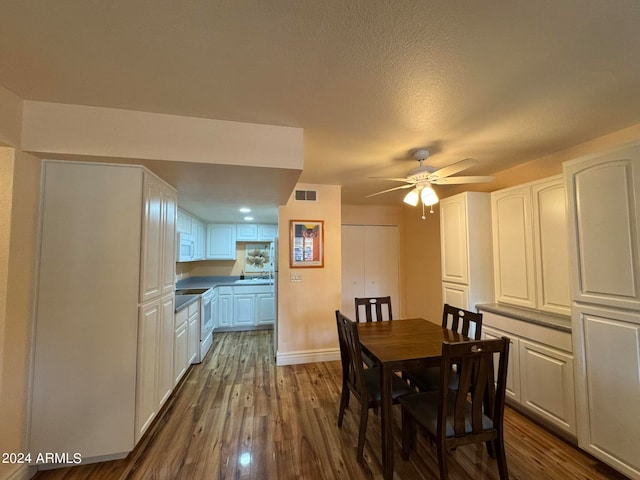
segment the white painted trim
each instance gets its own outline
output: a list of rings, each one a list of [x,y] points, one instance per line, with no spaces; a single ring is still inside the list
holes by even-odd
[[[22,464],[15,469],[4,476],[0,480],[27,480],[31,478],[36,474],[37,470],[35,466],[30,466],[26,464]]]
[[[333,361],[340,360],[340,353],[339,348],[334,348],[332,349],[326,349],[310,350],[285,353],[277,352],[276,357],[276,365],[278,366],[300,364]]]

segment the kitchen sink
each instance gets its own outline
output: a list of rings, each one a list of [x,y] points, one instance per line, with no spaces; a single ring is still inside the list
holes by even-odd
[[[208,288],[193,288],[189,289],[177,289],[175,292],[176,295],[200,295],[208,291],[210,289]]]

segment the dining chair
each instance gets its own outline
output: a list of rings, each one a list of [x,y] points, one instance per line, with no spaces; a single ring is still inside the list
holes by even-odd
[[[362,461],[368,416],[368,410],[372,408],[379,408],[381,404],[380,370],[378,367],[364,368],[361,347],[358,333],[357,324],[336,310],[336,317],[342,365],[343,380],[338,419],[338,428],[342,427],[345,409],[348,407],[351,393],[356,398],[360,405],[360,420],[357,453],[357,461]],[[406,383],[395,376],[392,380],[392,403],[397,404],[399,397],[413,392]]]
[[[416,448],[417,425],[421,426],[436,444],[440,475],[441,480],[448,479],[447,458],[447,450],[467,444],[485,442],[490,456],[497,459],[500,480],[508,480],[508,473],[504,446],[503,423],[509,342],[507,336],[500,339],[480,340],[451,343],[443,342],[440,373],[439,390],[400,397],[399,401],[402,407],[402,433],[403,457],[408,460],[411,450]],[[453,364],[458,366],[458,385],[456,391],[448,388]],[[494,354],[498,357],[497,380],[494,376]]]
[[[391,296],[387,296],[383,297],[379,297],[355,298],[356,323],[361,321],[361,316],[360,312],[363,311],[365,320],[367,322],[389,320],[393,319],[392,313],[391,300]]]
[[[442,318],[442,327],[447,328],[468,337],[472,336],[476,340],[480,340],[482,331],[483,314],[462,309],[448,304],[444,304]],[[440,374],[440,366],[431,366],[406,372],[406,376],[409,380],[411,384],[421,391],[428,391],[437,390]],[[455,368],[450,377],[451,382],[449,388],[456,388],[457,378]]]

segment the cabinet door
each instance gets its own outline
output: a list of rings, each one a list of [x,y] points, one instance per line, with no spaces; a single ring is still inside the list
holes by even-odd
[[[258,224],[258,241],[262,241],[273,242],[278,235],[278,225],[270,224]]]
[[[144,303],[161,295],[163,283],[162,268],[164,264],[163,249],[163,236],[162,227],[163,217],[164,185],[160,180],[145,172],[144,177],[144,213],[142,233],[142,253],[141,276],[140,303]],[[175,254],[172,259],[175,263]]]
[[[175,330],[174,335],[174,386],[176,386],[186,371],[190,362],[188,360],[188,323],[183,323],[180,327]]]
[[[187,362],[189,364],[196,363],[198,358],[200,345],[200,313],[199,311],[194,314],[188,319],[188,348],[187,353],[188,357]]]
[[[258,224],[236,224],[236,241],[258,241]]]
[[[231,327],[233,323],[232,324],[233,314],[233,294],[219,294],[218,303],[218,327]]]
[[[475,306],[468,305],[468,292],[469,286],[452,283],[442,283],[443,293],[443,303],[458,307],[466,310],[475,311]]]
[[[269,324],[273,324],[275,320],[275,308],[274,297],[272,293],[260,293],[256,295],[256,325]]]
[[[175,289],[176,237],[177,239],[176,228],[177,196],[174,190],[165,185],[163,193],[163,220],[162,224],[163,240],[163,244],[162,257],[163,261],[162,272],[163,283],[162,294],[173,293]]]
[[[158,368],[158,408],[163,405],[171,393],[174,385],[174,352],[173,352],[174,338],[175,296],[170,294],[161,298],[161,329],[159,335]]]
[[[206,236],[205,227],[203,223],[197,220],[194,221],[195,233],[194,239],[195,247],[195,260],[202,260],[205,258]]]
[[[160,298],[140,307],[138,336],[137,379],[135,441],[140,439],[157,414],[159,405],[157,393],[158,389],[158,358],[160,347],[160,334],[162,327],[162,308]]]
[[[521,402],[544,418],[565,431],[575,435],[576,431],[574,381],[573,356],[568,353],[549,348],[522,338],[519,342],[520,366]]]
[[[605,308],[582,306],[574,309],[573,316],[577,371],[582,373],[577,375],[578,437],[580,447],[632,478],[640,478],[640,416],[637,409],[640,404],[640,315],[637,311],[617,311]]]
[[[482,337],[488,339],[497,339],[505,336],[510,339],[510,347],[508,359],[506,390],[506,397],[511,399],[519,403],[521,402],[520,375],[519,356],[519,338],[509,333],[504,332],[488,327],[485,325],[482,330]]]
[[[233,294],[233,326],[255,326],[256,320],[255,308],[256,298],[256,294]]]
[[[236,224],[207,224],[207,241],[206,256],[208,259],[227,260],[236,260]]]
[[[497,301],[509,304],[536,309],[534,248],[531,215],[531,191],[530,186],[526,186],[499,191],[492,194],[492,216],[495,292]]]
[[[640,208],[640,145],[593,159],[564,163],[569,210],[572,268],[572,294],[575,301],[635,309],[640,308],[640,278],[638,221]]]
[[[538,309],[552,313],[570,316],[570,293],[568,237],[564,180],[561,175],[546,181],[532,185],[533,205],[534,235],[537,269],[538,274],[536,280]]]
[[[466,196],[462,195],[458,195],[442,200],[440,204],[441,254],[442,280],[448,282],[464,284],[469,284],[468,265],[468,240],[466,206]]]
[[[177,213],[177,232],[184,233],[188,235],[193,235],[192,224],[192,216],[188,213],[178,208]]]

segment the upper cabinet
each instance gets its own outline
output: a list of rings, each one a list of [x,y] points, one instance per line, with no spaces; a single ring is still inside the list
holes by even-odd
[[[207,229],[206,258],[214,260],[236,260],[236,224],[208,224]]]
[[[566,217],[564,182],[562,176],[557,176],[491,193],[494,266],[495,298],[499,302],[565,315],[570,315],[568,239]]]
[[[492,302],[494,298],[493,285],[493,268],[491,250],[491,206],[489,193],[473,192],[466,192],[443,199],[440,204],[441,251],[443,291],[443,302],[473,311],[477,303]]]
[[[236,241],[240,242],[243,241],[260,241],[273,242],[277,234],[277,230],[278,226],[275,224],[237,224],[236,229],[237,232]]]
[[[638,223],[640,207],[640,160],[640,145],[600,156],[564,163],[571,230],[572,265],[574,274],[572,284],[574,301],[636,309],[640,308],[640,272],[638,244],[639,240]]]

